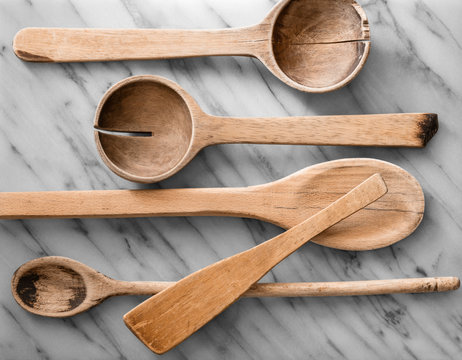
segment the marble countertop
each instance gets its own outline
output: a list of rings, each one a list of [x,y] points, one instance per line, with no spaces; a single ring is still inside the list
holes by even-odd
[[[99,158],[93,139],[93,114],[100,97],[115,82],[135,74],[157,74],[176,81],[193,96],[207,113],[230,116],[271,116],[414,112],[438,112],[441,129],[425,149],[404,149],[250,145],[221,145],[204,149],[183,171],[151,188],[244,186],[268,182],[315,163],[347,157],[372,157],[393,162],[419,179],[426,196],[426,214],[419,228],[406,239],[382,250],[363,252],[346,252],[309,244],[290,256],[263,279],[267,281],[331,281],[433,276],[461,276],[462,236],[462,69],[462,2],[455,0],[360,0],[370,20],[372,43],[369,59],[357,78],[345,88],[326,94],[304,94],[281,83],[258,60],[241,57],[224,57],[161,61],[64,64],[22,63],[12,52],[12,40],[17,30],[28,26],[159,28],[218,28],[251,25],[262,19],[276,1],[216,0],[64,0],[0,0],[0,191],[23,191],[143,188],[114,175]],[[213,217],[183,218],[32,220],[0,220],[0,359],[151,359],[156,357],[123,325],[122,316],[145,297],[115,297],[86,313],[67,319],[50,319],[29,314],[16,304],[10,292],[10,277],[20,264],[37,257],[49,255],[67,256],[83,262],[112,277],[127,280],[175,280],[220,259],[249,248],[282,232],[278,227],[255,220]],[[335,298],[273,299],[242,299],[163,358],[168,359],[268,359],[333,358],[356,359],[431,359],[458,358],[462,350],[462,290],[449,293]]]

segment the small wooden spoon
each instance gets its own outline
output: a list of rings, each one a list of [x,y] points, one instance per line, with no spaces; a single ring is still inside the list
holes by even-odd
[[[11,286],[13,296],[19,305],[25,310],[38,315],[50,317],[69,317],[83,312],[99,304],[109,297],[124,295],[153,295],[174,284],[174,282],[131,282],[115,280],[100,273],[84,264],[69,258],[57,256],[50,256],[32,260],[20,266],[13,275]],[[448,291],[457,289],[460,284],[459,279],[454,277],[431,278],[330,282],[302,283],[261,283],[253,285],[242,297],[290,297],[375,295],[397,293],[420,293]]]
[[[173,175],[186,165],[202,148],[213,144],[228,143],[301,144],[320,145],[393,146],[424,147],[438,129],[437,114],[396,114],[270,118],[229,118],[212,116],[203,112],[193,98],[177,84],[161,77],[144,75],[132,77],[122,80],[107,91],[98,105],[95,117],[95,138],[98,150],[107,166],[118,175],[132,181],[147,183],[159,181]],[[100,130],[118,132],[141,133],[148,136],[125,136],[98,131]]]
[[[26,28],[17,33],[13,46],[17,56],[25,61],[49,62],[136,60],[178,58],[219,55],[236,55],[256,57],[265,64],[272,73],[285,83],[300,90],[310,92],[326,92],[342,87],[354,78],[364,65],[370,50],[368,21],[362,8],[354,0],[283,0],[274,7],[260,24],[243,28],[216,30],[123,29],[73,29],[51,28]]]
[[[254,218],[273,223],[286,229],[293,227],[327,206],[340,195],[346,193],[357,184],[374,174],[380,172],[387,184],[388,193],[376,202],[315,237],[312,241],[325,246],[347,250],[370,250],[390,245],[406,237],[414,231],[422,219],[424,211],[424,195],[418,181],[404,170],[394,164],[374,159],[343,159],[323,163],[308,167],[282,179],[266,184],[241,188],[135,190],[73,191],[47,192],[22,192],[0,193],[0,219],[37,218],[109,217],[172,216],[230,216]]]
[[[380,174],[375,174],[327,207],[293,228],[253,248],[215,263],[186,277],[134,308],[124,316],[124,321],[131,331],[147,346],[153,351],[160,354],[170,350],[184,340],[233,303],[272,268],[318,234],[381,197],[387,192],[387,188]]]

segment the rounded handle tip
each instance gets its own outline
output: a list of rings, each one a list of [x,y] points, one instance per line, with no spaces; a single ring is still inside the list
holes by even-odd
[[[457,290],[460,286],[460,279],[457,277],[444,277],[442,278],[436,278],[437,291],[440,292],[455,290]]]
[[[34,44],[37,38],[41,36],[46,36],[46,34],[41,34],[41,29],[31,28],[24,28],[17,32],[13,40],[12,48],[15,54],[18,58],[24,61],[33,62],[53,62],[53,60],[46,56],[34,53]]]

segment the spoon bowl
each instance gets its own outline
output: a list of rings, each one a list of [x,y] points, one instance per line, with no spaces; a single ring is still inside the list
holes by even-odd
[[[320,93],[337,89],[345,85],[355,77],[364,65],[370,50],[368,21],[362,8],[353,0],[283,0],[274,6],[261,23],[249,27],[213,30],[145,29],[73,29],[51,28],[24,28],[15,35],[13,47],[17,56],[25,61],[51,62],[138,60],[179,58],[220,55],[236,55],[256,57],[262,61],[273,74],[288,85],[302,91]]]
[[[323,92],[335,90],[343,86],[352,80],[364,66],[370,50],[369,31],[368,21],[365,12],[354,0],[325,0],[321,1],[289,0],[278,4],[268,16],[267,20],[272,28],[271,44],[267,52],[261,54],[259,58],[275,75],[288,84],[300,90],[312,92]]]
[[[85,265],[71,259],[59,257],[47,257],[33,260],[24,264],[15,271],[11,284],[13,296],[21,307],[34,314],[55,317],[71,316],[86,310],[104,299],[98,298],[93,295],[98,293],[98,286],[107,287],[110,279]]]
[[[98,107],[95,119],[95,128],[99,130],[109,130],[113,132],[128,132],[134,134],[145,134],[150,136],[126,136],[101,132],[95,132],[98,149],[106,164],[114,171],[123,177],[132,179],[135,174],[137,181],[146,182],[166,177],[175,172],[186,164],[196,154],[191,151],[194,125],[192,111],[198,108],[193,99],[175,84],[162,79],[154,80],[146,76],[127,79],[117,84],[106,93]]]
[[[31,308],[36,308],[40,310],[46,310],[51,304],[56,312],[72,311],[79,307],[84,301],[87,295],[84,280],[80,274],[68,267],[67,268],[49,263],[48,266],[33,268],[20,275],[16,288],[18,294],[23,304]]]
[[[437,131],[438,123],[436,114],[395,114],[273,118],[234,118],[218,117],[204,113],[194,99],[176,83],[158,76],[142,75],[124,79],[109,89],[102,98],[97,108],[94,121],[96,145],[103,160],[110,169],[120,176],[128,180],[144,183],[151,183],[165,179],[179,171],[204,147],[216,144],[231,143],[294,144],[329,145],[398,146],[423,147]]]

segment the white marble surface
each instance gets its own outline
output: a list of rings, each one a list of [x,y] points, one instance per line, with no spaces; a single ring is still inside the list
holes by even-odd
[[[78,64],[27,64],[14,57],[11,46],[13,35],[24,26],[99,27],[213,28],[249,25],[258,22],[276,2],[265,0],[169,0],[64,0],[0,0],[0,191],[19,191],[136,188],[140,186],[120,179],[106,168],[98,156],[92,137],[92,118],[97,102],[109,86],[129,75],[151,73],[175,80],[195,98],[204,110],[217,115],[266,116],[400,112],[437,112],[440,117],[440,130],[426,149],[388,149],[292,146],[219,145],[202,151],[183,171],[154,187],[189,187],[242,186],[272,181],[311,164],[346,157],[374,157],[396,163],[414,175],[424,187],[427,208],[423,223],[413,235],[389,248],[367,252],[347,252],[331,250],[310,243],[275,268],[264,280],[273,281],[326,281],[431,276],[461,276],[462,236],[462,69],[462,3],[458,0],[361,0],[371,24],[372,51],[361,74],[349,86],[329,94],[308,94],[296,91],[277,80],[257,60],[246,58],[203,58],[183,60]],[[19,265],[38,256],[59,255],[75,258],[113,277],[128,280],[176,280],[204,266],[252,246],[282,232],[280,228],[254,220],[219,218],[153,218],[149,219],[0,221],[0,359],[149,359],[157,357],[142,345],[124,325],[121,316],[143,299],[135,297],[114,298],[86,313],[66,320],[42,318],[25,312],[14,302],[9,287],[11,275]],[[168,359],[264,358],[427,359],[460,358],[462,347],[462,291],[452,293],[341,298],[241,300],[163,358]]]

